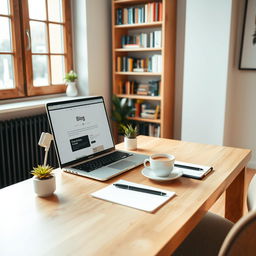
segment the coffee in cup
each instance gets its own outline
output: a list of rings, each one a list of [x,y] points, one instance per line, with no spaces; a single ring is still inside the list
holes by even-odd
[[[169,176],[173,169],[174,165],[175,158],[173,155],[167,154],[154,154],[149,157],[149,158],[144,160],[144,166],[151,169],[156,176],[163,177]]]

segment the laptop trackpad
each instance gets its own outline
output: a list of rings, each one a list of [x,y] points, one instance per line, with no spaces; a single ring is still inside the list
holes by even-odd
[[[128,167],[131,167],[135,165],[134,162],[129,161],[125,160],[123,160],[117,163],[112,164],[107,167],[117,169],[119,170],[120,168],[120,170],[125,169]]]

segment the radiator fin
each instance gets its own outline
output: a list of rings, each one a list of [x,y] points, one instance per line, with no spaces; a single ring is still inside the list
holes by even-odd
[[[44,153],[44,149],[38,146],[39,139],[42,132],[50,132],[48,121],[46,114],[40,115],[22,118],[4,121],[0,121],[0,188],[22,181],[31,177],[30,171],[31,171],[33,167],[43,163]],[[58,164],[53,144],[49,151],[47,164],[57,168]]]

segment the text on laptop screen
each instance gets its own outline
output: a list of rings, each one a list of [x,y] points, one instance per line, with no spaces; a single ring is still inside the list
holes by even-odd
[[[112,138],[106,113],[103,100],[98,98],[96,99],[64,103],[62,103],[55,105],[49,106],[49,113],[59,154],[61,164],[65,164],[72,161],[89,156],[114,147]]]

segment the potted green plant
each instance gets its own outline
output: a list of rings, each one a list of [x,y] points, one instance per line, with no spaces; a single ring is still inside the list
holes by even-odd
[[[138,130],[137,126],[134,126],[134,128],[131,124],[123,125],[121,123],[121,128],[123,129],[124,135],[124,140],[125,148],[128,150],[136,150],[137,148],[137,138]]]
[[[33,178],[34,189],[36,194],[40,197],[45,197],[49,196],[53,194],[56,188],[56,184],[55,177],[52,172],[53,170],[53,168],[48,165],[44,166],[45,165],[38,165],[36,168],[35,166],[31,172],[31,173],[34,177]]]
[[[121,135],[123,132],[121,125],[125,125],[128,123],[128,119],[127,118],[132,112],[132,108],[128,103],[128,99],[126,98],[122,98],[122,99],[114,95],[113,94],[112,101],[112,119],[117,125],[118,135]]]
[[[66,93],[68,97],[69,96],[72,97],[77,95],[78,94],[76,86],[76,81],[78,78],[77,74],[72,70],[68,73],[67,72],[64,78],[65,82],[67,85]]]

